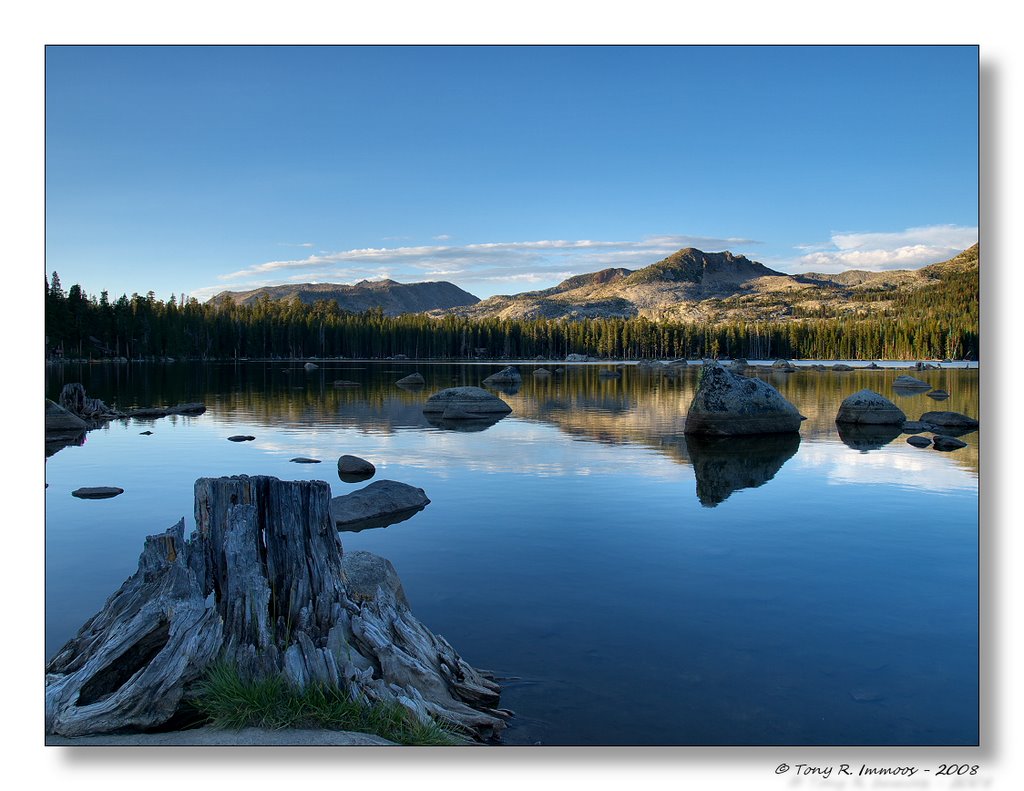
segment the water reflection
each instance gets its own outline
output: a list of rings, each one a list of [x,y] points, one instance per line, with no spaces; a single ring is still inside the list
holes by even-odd
[[[310,373],[282,370],[282,363],[141,365],[119,366],[70,366],[48,368],[47,395],[55,398],[64,382],[81,381],[89,393],[121,409],[201,400],[209,406],[211,419],[222,423],[247,422],[277,428],[348,427],[365,434],[393,434],[405,430],[440,428],[452,432],[481,432],[491,425],[439,425],[422,414],[422,404],[431,393],[450,386],[480,386],[495,364],[401,363],[372,364],[319,361],[320,369]],[[631,365],[621,369],[622,379],[601,378],[599,365],[567,365],[565,376],[533,377],[537,364],[519,364],[523,382],[519,387],[498,388],[514,411],[509,419],[534,421],[553,426],[577,439],[608,444],[633,444],[652,449],[678,462],[690,463],[684,445],[680,443],[686,412],[697,386],[698,367],[692,366],[671,379]],[[765,377],[808,418],[799,430],[804,441],[843,440],[834,421],[839,405],[844,397],[865,387],[891,398],[901,394],[891,386],[899,370],[858,368],[848,372],[801,370],[783,375],[748,368],[747,375]],[[979,369],[945,369],[915,372],[915,376],[951,394],[942,407],[977,417]],[[976,438],[950,458],[952,463],[977,475],[978,447]],[[427,384],[419,389],[396,386],[396,377],[421,372]],[[919,391],[907,397],[922,407],[916,414],[903,407],[912,421],[933,404]],[[340,377],[358,382],[359,387],[335,388],[332,383]],[[293,390],[295,373],[301,374],[302,389]]]
[[[425,508],[425,506],[390,514],[386,516],[336,525],[339,532],[356,533],[372,529],[383,528],[409,520]]]
[[[799,434],[792,433],[736,437],[709,437],[685,434],[685,445],[696,479],[696,494],[702,506],[715,508],[737,490],[760,487],[772,479],[786,462],[796,454],[800,444]]]
[[[492,413],[473,415],[468,415],[464,418],[456,419],[447,419],[442,417],[443,413],[433,413],[425,415],[429,425],[435,428],[447,431],[465,432],[466,433],[481,432],[495,425],[508,415],[505,413]]]
[[[901,426],[868,424],[842,423],[836,424],[840,440],[852,449],[864,452],[880,449],[887,445],[902,434]]]

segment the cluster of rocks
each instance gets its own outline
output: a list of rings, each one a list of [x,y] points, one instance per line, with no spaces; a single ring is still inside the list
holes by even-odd
[[[978,420],[956,412],[926,412],[916,421],[908,421],[904,412],[892,402],[878,393],[867,389],[863,389],[847,397],[840,406],[836,419],[841,434],[851,426],[863,427],[868,426],[875,430],[873,438],[861,438],[876,441],[871,447],[880,447],[893,439],[901,433],[913,435],[906,440],[912,446],[924,448],[929,446],[941,451],[950,451],[966,447],[966,443],[951,435],[965,433],[978,429]],[[935,435],[931,439],[919,435],[924,432],[931,432]],[[881,427],[891,427],[888,432]]]
[[[121,411],[107,405],[100,399],[88,396],[83,385],[79,383],[70,383],[63,386],[56,402],[46,398],[44,407],[45,455],[49,457],[63,448],[84,443],[86,432],[103,426],[114,420],[134,418],[139,419],[152,419],[173,415],[196,416],[206,411],[205,404],[195,402],[166,407],[146,407]]]

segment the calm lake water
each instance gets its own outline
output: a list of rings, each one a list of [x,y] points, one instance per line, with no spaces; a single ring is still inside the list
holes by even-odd
[[[46,463],[46,652],[53,655],[135,570],[144,538],[186,517],[186,534],[193,528],[193,484],[198,477],[242,474],[327,480],[336,496],[362,487],[339,480],[335,463],[342,453],[365,457],[377,465],[377,476],[423,487],[432,503],[406,522],[341,535],[345,549],[373,551],[394,562],[417,618],[449,640],[470,664],[507,676],[501,704],[517,712],[504,741],[510,744],[742,744],[931,745],[975,744],[978,739],[978,432],[961,437],[969,446],[951,453],[913,448],[900,436],[852,436],[837,431],[834,416],[843,397],[867,386],[896,402],[911,420],[935,408],[978,415],[978,369],[908,372],[951,394],[945,402],[891,388],[898,370],[761,374],[808,417],[797,437],[694,443],[681,433],[699,369],[673,382],[628,366],[619,380],[599,379],[600,366],[570,366],[564,376],[534,379],[534,363],[522,364],[523,386],[505,398],[513,414],[479,432],[457,431],[431,425],[420,411],[426,396],[443,386],[476,385],[502,365],[319,361],[320,369],[307,374],[296,362],[64,366],[48,370],[47,397],[56,398],[64,382],[83,382],[88,393],[120,408],[204,401],[209,410],[200,417],[118,422],[90,433],[84,446],[63,448]],[[88,502],[70,496],[78,486],[124,487],[115,499]],[[392,383],[417,369],[428,379],[422,392],[407,392]],[[290,463],[296,455],[322,459],[320,466]],[[229,443],[232,434],[254,434],[254,442]],[[358,382],[356,387],[334,388],[338,378]]]

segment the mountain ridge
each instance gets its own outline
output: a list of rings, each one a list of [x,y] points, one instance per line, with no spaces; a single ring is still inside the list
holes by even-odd
[[[825,315],[862,317],[891,309],[901,299],[955,275],[968,277],[979,268],[978,243],[950,259],[914,269],[880,271],[848,270],[837,273],[805,273],[790,275],[729,251],[707,253],[691,247],[682,249],[638,270],[616,267],[570,276],[553,287],[509,295],[496,295],[483,300],[445,280],[403,284],[389,279],[375,281],[363,280],[353,285],[324,283],[288,284],[236,292],[224,291],[212,298],[214,304],[230,298],[239,304],[253,304],[265,295],[271,300],[296,299],[307,305],[322,299],[334,299],[342,310],[357,312],[380,308],[389,316],[411,313],[519,320],[644,317],[653,320],[710,322],[730,320],[774,320]]]

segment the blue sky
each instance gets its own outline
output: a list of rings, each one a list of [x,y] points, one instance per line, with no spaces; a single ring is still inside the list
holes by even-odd
[[[191,294],[203,299],[219,291],[290,282],[345,282],[386,277],[401,281],[449,280],[480,296],[547,287],[572,274],[613,266],[640,268],[683,246],[738,252],[786,272],[911,268],[947,258],[977,240],[978,206],[977,50],[973,47],[462,47],[307,48],[49,47],[46,52],[46,268],[89,292]]]

